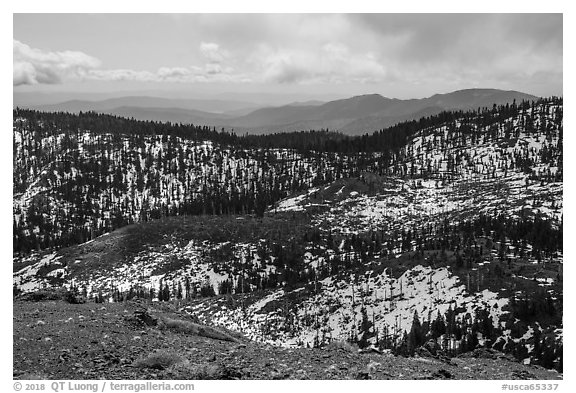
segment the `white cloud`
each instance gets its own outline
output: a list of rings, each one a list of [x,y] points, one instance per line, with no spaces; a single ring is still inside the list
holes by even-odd
[[[50,84],[59,83],[68,78],[82,78],[92,70],[100,66],[99,60],[82,52],[74,51],[67,51],[51,52],[33,48],[17,40],[13,40],[13,83],[15,86],[23,84]]]
[[[188,77],[191,73],[191,72],[190,68],[180,67],[162,67],[158,70],[157,74],[160,78],[164,79],[177,78],[183,78]]]
[[[200,45],[200,51],[203,56],[211,63],[220,63],[226,59],[230,54],[226,51],[221,49],[217,43],[213,43],[201,42]]]
[[[23,62],[15,61],[13,67],[13,85],[15,86],[28,84],[29,85],[37,83],[36,72],[32,64],[28,62]]]
[[[104,81],[133,81],[150,82],[159,80],[158,74],[153,72],[145,71],[137,71],[129,69],[117,69],[113,70],[93,70],[85,75],[85,79],[99,80]]]
[[[185,23],[195,26],[193,34],[209,42],[217,42],[231,51],[228,60],[236,59],[235,69],[250,73],[254,80],[271,83],[319,85],[336,83],[349,84],[373,83],[376,90],[405,97],[409,85],[417,86],[416,91],[434,92],[473,86],[488,86],[521,90],[535,81],[555,80],[553,90],[561,90],[562,58],[562,14],[226,14],[200,14],[189,17],[194,19]],[[502,85],[501,80],[513,75],[523,75],[508,86]]]
[[[223,68],[218,65],[208,64],[203,68],[194,66],[188,67],[161,67],[155,72],[127,70],[129,69],[119,70],[93,70],[86,74],[86,79],[92,79],[106,81],[126,81],[149,82],[174,82],[185,83],[208,82],[235,82],[246,81],[244,76],[225,73]]]
[[[233,68],[220,63],[229,56],[227,51],[221,49],[218,44],[202,42],[199,49],[208,62],[202,66],[191,65],[186,67],[161,67],[156,71],[125,69],[102,69],[100,60],[82,52],[74,51],[52,52],[33,48],[14,39],[13,80],[13,85],[52,84],[62,83],[71,79],[110,81],[165,82],[180,82],[184,83],[207,82],[246,82],[252,80],[250,76],[243,74],[235,74]]]
[[[303,86],[302,91],[366,91],[377,91],[393,96],[410,97],[472,86],[510,88],[535,93],[530,87],[537,84],[542,91],[562,91],[562,16],[550,14],[241,14],[187,14],[164,18],[158,15],[158,27],[145,37],[122,34],[123,51],[112,50],[101,58],[106,61],[123,63],[126,69],[110,69],[63,54],[72,53],[95,59],[80,52],[45,53],[57,58],[56,64],[76,64],[67,67],[28,58],[38,59],[44,52],[23,46],[34,54],[21,59],[14,58],[14,84],[52,83],[65,82],[68,78],[189,83],[202,82],[256,83],[267,89],[277,88],[277,84]],[[130,16],[131,24],[120,18],[110,18],[110,23],[119,23],[113,31],[149,25],[149,17]],[[92,37],[100,37],[88,28],[77,33],[86,35],[87,48]],[[92,40],[97,41],[95,48],[102,48],[102,40],[114,39],[110,35]],[[129,52],[146,47],[148,52]]]
[[[388,76],[386,69],[373,53],[354,53],[350,51],[349,47],[341,43],[332,43],[322,45],[319,51],[314,52],[302,50],[278,50],[258,55],[263,59],[261,66],[263,70],[262,74],[264,80],[280,83],[363,83],[384,81]]]

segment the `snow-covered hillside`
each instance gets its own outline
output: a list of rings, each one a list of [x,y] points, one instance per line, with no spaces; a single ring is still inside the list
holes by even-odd
[[[15,179],[14,212],[15,248],[28,252],[15,255],[14,291],[30,291],[51,286],[66,286],[93,299],[120,301],[138,296],[156,300],[177,300],[187,312],[204,322],[240,331],[251,339],[282,346],[321,346],[337,339],[411,354],[428,339],[448,351],[466,351],[482,345],[513,352],[520,360],[559,359],[562,345],[562,228],[563,224],[562,105],[557,99],[492,111],[456,114],[435,125],[405,133],[405,143],[395,150],[349,154],[331,151],[299,152],[285,148],[247,149],[165,135],[138,136],[83,132],[75,136],[56,130],[46,137],[26,119],[15,119]],[[56,250],[55,245],[74,245]]]
[[[377,275],[370,271],[342,279],[327,278],[318,282],[311,296],[297,305],[293,312],[293,319],[287,319],[279,301],[288,294],[283,290],[276,291],[244,309],[230,309],[224,305],[213,311],[203,303],[185,309],[193,315],[198,315],[201,320],[240,331],[252,339],[282,346],[319,346],[334,340],[349,340],[366,334],[368,342],[376,344],[378,340],[390,335],[395,340],[401,340],[403,330],[410,331],[415,313],[425,320],[432,321],[439,314],[443,315],[450,309],[460,309],[458,319],[474,318],[477,309],[488,310],[495,326],[500,326],[500,316],[507,312],[502,309],[509,301],[504,298],[498,298],[497,294],[487,290],[474,294],[467,293],[465,286],[446,268],[435,269],[419,265],[407,270],[398,278],[390,277],[385,271]],[[370,331],[362,331],[361,326],[363,313],[371,324]],[[268,313],[262,310],[267,307]],[[276,306],[268,306],[275,302]]]

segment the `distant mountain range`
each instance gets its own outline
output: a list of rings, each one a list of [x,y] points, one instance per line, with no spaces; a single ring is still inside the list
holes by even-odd
[[[467,89],[445,94],[437,94],[427,98],[402,100],[384,97],[378,94],[363,95],[327,102],[317,101],[295,102],[287,105],[275,107],[261,107],[257,104],[239,101],[219,100],[175,99],[136,96],[106,99],[99,101],[72,100],[56,104],[35,106],[34,109],[45,111],[65,111],[74,113],[91,110],[141,120],[167,121],[221,127],[243,133],[247,132],[257,134],[315,129],[328,129],[354,135],[366,133],[391,126],[399,122],[436,114],[444,110],[474,109],[525,100],[534,100],[539,97],[520,92],[491,89]]]
[[[260,106],[255,104],[242,101],[209,99],[208,100],[196,99],[174,99],[158,97],[144,96],[125,96],[127,97],[111,98],[97,101],[87,100],[71,100],[55,104],[43,105],[35,106],[36,109],[47,111],[61,111],[74,112],[94,110],[109,113],[118,108],[125,107],[143,108],[166,109],[171,109],[176,108],[191,111],[192,116],[198,111],[220,114],[224,112],[251,109],[252,111]]]

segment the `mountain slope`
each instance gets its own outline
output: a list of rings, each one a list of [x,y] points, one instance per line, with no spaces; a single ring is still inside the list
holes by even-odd
[[[285,126],[284,130],[288,131],[293,130],[296,124],[300,124],[304,122],[327,122],[335,120],[342,120],[349,121],[354,119],[372,115],[386,110],[401,100],[392,100],[376,94],[371,95],[357,96],[352,98],[333,101],[320,105],[315,105],[309,106],[303,105],[294,107],[292,105],[274,108],[263,108],[253,112],[241,118],[233,120],[231,124],[243,127],[249,128]],[[291,126],[286,128],[287,124]]]
[[[272,108],[262,108],[243,117],[228,121],[227,125],[259,130],[278,131],[290,131],[312,129],[335,129],[351,135],[365,133],[388,127],[401,121],[417,119],[425,115],[433,115],[445,110],[467,110],[509,103],[534,100],[538,98],[531,95],[513,91],[504,91],[493,89],[469,89],[446,94],[437,95],[423,99],[402,100],[385,98],[377,94],[358,96],[347,99],[333,101],[320,105],[309,106],[303,105],[297,107],[287,106]]]
[[[185,301],[181,311],[207,325],[233,328],[253,341],[283,347],[325,347],[336,341],[351,341],[363,347],[411,356],[424,348],[452,356],[481,348],[509,352],[520,361],[562,369],[563,206],[562,202],[563,106],[560,98],[478,112],[447,114],[424,122],[408,124],[395,145],[375,143],[394,129],[373,134],[373,143],[357,150],[345,150],[366,138],[343,140],[329,149],[302,153],[276,147],[266,149],[246,148],[177,137],[168,129],[161,133],[127,135],[105,132],[80,134],[55,127],[40,114],[25,113],[28,117],[15,117],[15,185],[14,220],[15,246],[30,242],[28,251],[14,254],[14,291],[30,292],[46,286],[63,286],[94,300],[121,301],[136,298]],[[69,226],[82,235],[69,247],[53,248],[50,237]]]
[[[202,125],[210,125],[223,119],[231,117],[230,115],[212,113],[189,109],[175,108],[162,108],[140,107],[134,107],[124,106],[109,110],[101,111],[112,115],[130,118],[134,118],[138,120],[147,120],[161,122],[168,122],[189,124]]]
[[[494,104],[499,105],[511,103],[515,100],[518,103],[524,100],[531,101],[537,99],[535,96],[517,91],[506,91],[495,89],[466,89],[444,94],[437,94],[423,100],[425,107],[432,106],[437,106],[446,109],[474,109],[478,107],[486,107],[491,108]]]
[[[255,104],[233,101],[205,100],[181,100],[150,97],[126,97],[95,101],[70,101],[53,105],[38,106],[37,109],[47,111],[68,111],[74,113],[91,110],[144,120],[179,122],[215,126],[219,128],[233,129],[242,134],[246,132],[256,134],[325,129],[336,130],[351,135],[358,135],[386,128],[400,122],[437,114],[446,110],[468,110],[515,102],[537,100],[536,96],[514,91],[505,91],[494,89],[468,89],[445,94],[438,94],[428,98],[403,100],[386,98],[378,94],[364,95],[322,103],[317,101],[294,103],[277,107],[265,107],[254,110]]]
[[[108,112],[121,107],[144,108],[159,108],[170,109],[175,108],[196,111],[219,113],[244,109],[257,106],[256,104],[248,102],[228,100],[211,100],[189,99],[171,99],[158,97],[138,96],[125,96],[127,97],[111,98],[98,101],[76,100],[72,100],[56,104],[35,106],[31,108],[46,111],[65,111],[75,113],[82,111],[93,111],[109,113]]]

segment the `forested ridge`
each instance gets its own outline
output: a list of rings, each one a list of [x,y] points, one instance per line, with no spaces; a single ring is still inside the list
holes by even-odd
[[[405,178],[432,178],[448,181],[463,174],[476,173],[494,176],[497,167],[503,165],[513,171],[519,169],[530,174],[532,179],[545,182],[562,181],[562,98],[551,98],[537,102],[515,104],[464,112],[449,112],[404,123],[363,136],[351,137],[328,131],[314,131],[256,136],[246,135],[241,136],[203,126],[138,121],[89,112],[76,115],[65,113],[46,113],[18,109],[14,110],[14,173],[13,181],[14,203],[14,249],[16,253],[80,243],[130,223],[167,216],[187,214],[263,214],[267,207],[290,194],[342,178],[355,177],[366,171],[381,175]],[[493,140],[516,141],[522,132],[555,140],[538,150],[530,146],[506,155],[503,163],[478,162],[461,148]],[[414,151],[405,149],[408,139],[417,133],[443,128],[447,134],[430,137]],[[442,150],[444,157],[425,156],[433,148]],[[541,164],[546,164],[546,169],[540,170]]]
[[[495,348],[550,368],[562,369],[563,157],[563,105],[561,97],[462,112],[445,112],[353,138],[328,130],[265,135],[239,135],[203,126],[145,122],[92,113],[44,113],[18,109],[14,111],[14,218],[15,294],[58,284],[95,301],[123,301],[137,298],[190,302],[190,311],[205,323],[230,327],[255,340],[285,345],[324,347],[337,338],[407,356],[424,351],[453,355],[481,348]]]

